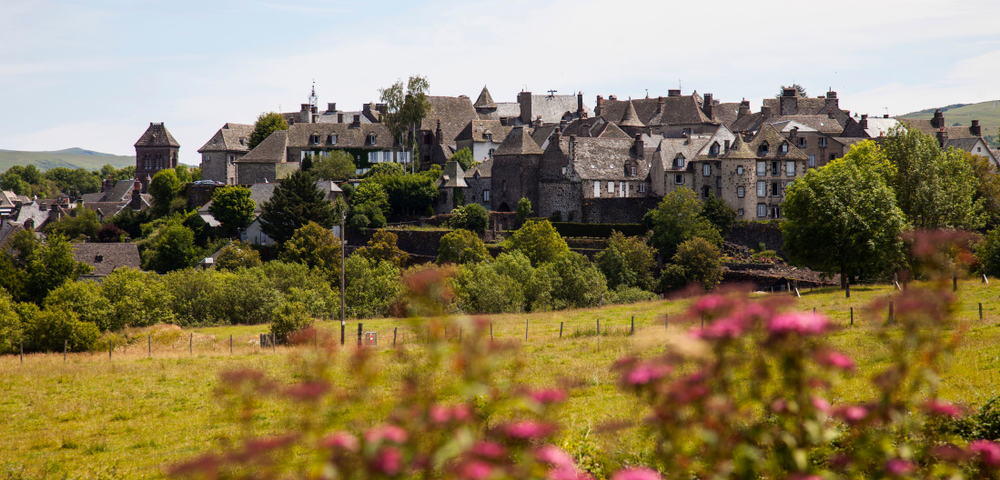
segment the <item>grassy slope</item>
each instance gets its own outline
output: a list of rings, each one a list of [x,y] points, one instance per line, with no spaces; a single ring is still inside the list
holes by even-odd
[[[52,168],[63,167],[75,169],[80,168],[91,170],[98,170],[106,164],[110,164],[116,168],[120,168],[131,165],[136,165],[134,156],[99,155],[59,152],[0,151],[0,172],[5,171],[15,165],[25,165],[33,164],[41,170],[47,170]]]
[[[982,128],[983,137],[990,141],[990,136],[995,142],[1000,125],[1000,101],[989,101],[980,103],[957,106],[941,107],[948,126],[958,123],[962,126],[970,126],[973,119],[979,120]],[[928,119],[933,118],[934,108],[899,116],[898,118]]]
[[[64,363],[61,355],[28,355],[21,366],[16,356],[0,357],[0,438],[4,439],[0,455],[0,475],[13,471],[35,476],[107,477],[162,477],[164,465],[195,455],[237,434],[226,410],[216,401],[213,394],[219,371],[236,368],[261,368],[276,378],[292,378],[291,358],[310,352],[308,347],[278,348],[276,352],[263,351],[251,344],[267,326],[232,326],[167,332],[157,335],[152,359],[147,358],[145,341],[116,353],[110,362],[107,353],[74,354]],[[610,366],[614,360],[636,350],[648,352],[661,349],[667,335],[682,334],[693,325],[679,321],[686,302],[652,302],[643,304],[554,313],[491,316],[496,339],[523,342],[522,352],[527,360],[526,378],[533,384],[550,384],[565,377],[582,381],[564,409],[567,438],[597,446],[602,440],[589,433],[598,424],[617,418],[639,418],[643,411],[631,397],[618,391]],[[992,375],[1000,363],[993,348],[1000,338],[1000,306],[992,289],[977,282],[966,282],[959,287],[962,301],[955,315],[975,321],[967,334],[965,348],[941,382],[944,398],[977,405],[997,394]],[[885,349],[874,340],[863,306],[892,292],[886,287],[855,288],[849,301],[836,288],[803,292],[797,308],[827,312],[834,321],[847,326],[850,306],[855,306],[855,326],[834,334],[834,341],[859,362],[859,373],[838,385],[834,403],[869,397],[868,378],[887,362]],[[402,322],[383,319],[364,321],[364,331],[378,331],[383,348],[380,357],[387,379],[398,378],[400,372],[384,347],[391,344],[393,328]],[[265,402],[257,420],[260,433],[278,432],[284,416],[280,406]],[[574,336],[574,332],[595,329],[598,318],[604,331],[626,332],[632,314],[636,320],[637,336]],[[418,345],[423,332],[400,329],[399,342]],[[378,415],[359,407],[351,413],[376,422]],[[633,435],[619,435],[618,443],[637,450]],[[339,337],[339,322],[324,322],[320,327]],[[357,322],[348,322],[348,345],[357,331]],[[985,321],[978,322],[977,302],[984,302]],[[673,320],[667,330],[662,327],[664,313]],[[524,343],[525,319],[529,319],[529,340]],[[558,339],[559,322],[565,322],[563,341]],[[229,335],[234,337],[235,353],[229,354]],[[189,353],[190,333],[194,333],[193,354]]]

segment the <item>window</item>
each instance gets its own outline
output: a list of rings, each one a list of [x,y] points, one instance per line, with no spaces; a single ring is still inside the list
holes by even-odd
[[[789,148],[787,142],[783,142],[780,146],[780,153],[787,153]]]
[[[720,152],[720,145],[716,142],[714,142],[712,146],[710,148],[710,154],[713,155],[718,155]]]
[[[646,189],[645,187],[646,187],[644,183],[640,183],[639,185],[638,183],[637,191],[640,193],[645,193]]]
[[[489,158],[493,158],[495,150],[496,149],[490,148],[488,154]]]
[[[675,184],[684,184],[684,175],[682,174],[675,174],[675,179],[674,177]]]
[[[786,161],[786,175],[789,176],[795,176],[796,172],[796,166],[794,161]]]
[[[594,182],[593,195],[595,197],[600,197],[600,184],[599,180]]]
[[[379,157],[378,152],[369,152],[368,157],[369,164],[370,163],[378,163],[379,161]]]
[[[738,211],[738,216],[743,217],[744,215],[744,210],[743,208],[739,208]]]
[[[239,139],[241,146],[247,146],[248,139],[246,137],[242,137]]]
[[[706,185],[702,187],[702,197],[704,198],[708,198],[710,194],[710,187]]]
[[[231,165],[235,163],[236,157],[234,154],[230,154],[232,155],[229,155],[229,164]]]
[[[809,155],[808,166],[810,168],[815,168],[816,166],[816,162],[814,153]]]
[[[758,155],[767,155],[769,152],[769,146],[767,142],[764,142],[759,146],[758,151]]]
[[[756,175],[761,176],[767,175],[766,174],[767,169],[766,162],[760,161],[759,161],[757,162],[756,163]]]
[[[411,158],[411,152],[406,151],[402,151],[398,153],[398,158],[400,159],[400,163],[409,163]]]
[[[210,161],[210,155],[208,154],[204,154],[204,158],[203,160],[207,162],[208,161]]]
[[[830,154],[829,156],[829,160],[833,161],[836,157],[836,155],[834,154]]]
[[[738,198],[744,198],[745,196],[745,187],[741,186],[738,186],[737,189],[737,194]]]
[[[490,133],[486,133],[488,134],[484,134],[484,138],[486,142],[492,142],[492,134]]]
[[[474,174],[474,179],[478,180],[480,177],[481,176],[479,171],[477,170]]]
[[[977,147],[977,152],[981,152],[981,147]]]
[[[818,146],[822,148],[827,146],[827,139],[824,137],[820,137],[818,140]]]
[[[483,192],[483,201],[485,202],[489,202],[490,200],[490,191],[489,189],[485,189]]]
[[[703,166],[702,170],[703,172],[703,176],[711,176],[711,165],[707,163],[706,162]]]
[[[684,168],[685,164],[685,159],[681,154],[674,159],[673,166],[675,168]]]
[[[382,158],[383,156],[383,162],[391,162],[391,152],[387,151],[383,151],[382,154],[383,152]]]
[[[771,163],[771,175],[776,176],[780,175],[780,162],[775,161]]]
[[[739,175],[743,175],[744,173],[744,168],[741,164],[740,166],[737,166],[736,173]]]
[[[780,182],[772,182],[771,185],[771,195],[774,196],[780,196]]]
[[[766,197],[767,193],[766,181],[758,181],[757,184],[757,196],[760,197]]]
[[[766,205],[761,203],[762,204],[757,204],[756,213],[758,217],[765,217],[767,212]]]
[[[566,175],[567,169],[566,165],[561,168],[562,175]]]
[[[614,191],[614,182],[612,181],[608,181],[607,184],[607,189],[608,193],[613,193]]]
[[[807,146],[807,141],[805,137],[799,137],[798,140],[798,147],[803,148]]]
[[[370,145],[374,145],[376,144],[377,136],[374,134],[372,134],[368,136],[368,141]]]
[[[636,168],[635,166],[631,166],[630,169],[630,175],[632,176],[636,176]]]
[[[331,145],[336,145],[338,141],[338,137],[336,134],[332,134],[328,136],[328,143]]]
[[[619,197],[623,197],[627,196],[626,182],[622,181],[623,182],[619,182]]]
[[[309,139],[309,143],[314,145],[319,144],[319,135],[317,134],[311,134]]]
[[[716,186],[717,188],[721,188],[722,186],[722,180],[721,176],[717,176],[716,179]]]

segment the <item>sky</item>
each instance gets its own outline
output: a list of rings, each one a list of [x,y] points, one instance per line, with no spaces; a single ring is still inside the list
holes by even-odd
[[[360,110],[362,103],[378,101],[378,89],[415,74],[427,77],[432,95],[468,95],[474,100],[487,85],[495,101],[515,101],[518,91],[582,93],[590,109],[597,94],[622,98],[666,95],[668,89],[712,94],[723,103],[749,99],[754,112],[783,85],[802,84],[811,97],[837,90],[842,108],[858,113],[899,115],[927,108],[1000,99],[1000,35],[995,24],[1000,15],[1000,3],[993,0],[743,1],[718,0],[713,2],[552,0],[318,1],[314,0],[234,1],[0,0],[0,149],[46,151],[75,147],[122,155],[134,155],[134,144],[151,122],[163,122],[180,144],[180,162],[198,165],[198,151],[225,122],[252,123],[262,111],[297,111],[315,84],[321,112],[332,101],[342,110]]]

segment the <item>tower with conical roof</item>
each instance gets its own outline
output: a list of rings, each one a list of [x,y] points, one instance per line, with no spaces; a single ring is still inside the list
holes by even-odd
[[[491,210],[511,213],[521,198],[527,198],[536,209],[538,205],[539,177],[539,165],[544,152],[534,140],[525,128],[520,126],[513,128],[499,148],[494,152],[491,184]]]
[[[136,154],[136,177],[142,184],[143,194],[147,191],[149,181],[158,171],[169,168],[176,168],[178,161],[179,144],[161,122],[151,122],[149,127],[135,144]]]
[[[496,113],[498,106],[494,101],[487,87],[485,85],[473,106],[481,119],[495,119]]]

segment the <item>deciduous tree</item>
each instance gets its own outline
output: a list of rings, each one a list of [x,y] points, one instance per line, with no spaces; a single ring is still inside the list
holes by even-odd
[[[153,197],[153,204],[154,208],[159,215],[167,215],[170,211],[171,204],[174,200],[181,185],[181,183],[173,169],[167,169],[159,171],[155,174],[150,182],[148,189],[149,194]]]
[[[482,241],[476,234],[464,229],[458,229],[445,235],[441,238],[438,250],[437,263],[455,263],[460,264],[483,261],[491,258]]]
[[[286,120],[280,113],[272,112],[260,114],[255,122],[254,127],[250,135],[248,148],[251,150],[261,143],[275,131],[280,130],[288,130],[288,125]]]
[[[250,190],[245,186],[223,186],[215,189],[212,198],[212,203],[209,207],[209,211],[222,225],[230,234],[246,227],[252,223],[255,217],[256,202],[252,199]]]
[[[356,176],[357,169],[352,156],[346,152],[335,150],[321,155],[315,159],[311,170],[319,179],[330,180],[347,180]]]
[[[703,206],[692,190],[685,188],[680,188],[665,195],[656,208],[647,212],[644,221],[653,231],[652,243],[660,252],[664,258],[670,258],[674,255],[679,244],[694,237],[701,237],[716,245],[721,244],[722,238],[719,232],[708,219],[702,216]]]
[[[548,220],[529,220],[504,242],[504,251],[508,252],[515,251],[521,251],[531,262],[536,267],[541,264],[554,261],[570,251],[568,245]]]

